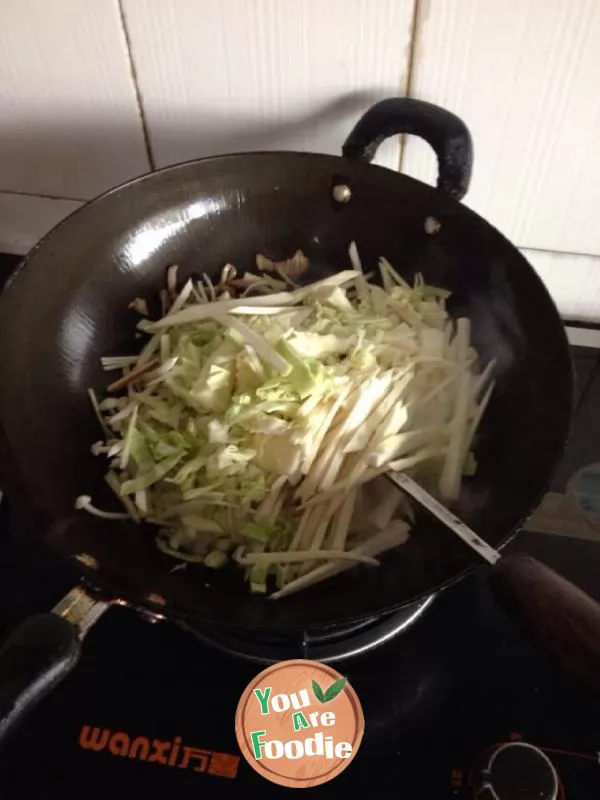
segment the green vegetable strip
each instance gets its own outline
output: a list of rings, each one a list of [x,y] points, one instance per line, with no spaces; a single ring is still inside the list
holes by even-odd
[[[231,561],[245,567],[251,590],[266,593],[273,575],[282,595],[346,568],[356,559],[373,563],[374,555],[405,540],[407,525],[396,517],[407,509],[387,482],[375,503],[370,482],[389,469],[410,470],[447,500],[457,497],[464,476],[476,470],[475,434],[493,390],[493,362],[476,376],[468,320],[451,321],[446,309],[447,290],[426,285],[422,275],[416,275],[412,286],[383,258],[379,259],[380,286],[365,273],[355,244],[350,247],[352,268],[295,289],[296,275],[285,275],[285,261],[274,265],[291,289],[270,294],[248,294],[283,284],[268,276],[244,275],[238,290],[232,265],[224,268],[220,281],[186,282],[177,293],[175,267],[169,269],[169,289],[161,294],[166,313],[160,320],[141,319],[137,328],[149,337],[138,356],[106,355],[103,366],[133,377],[113,383],[126,387],[126,393],[98,402],[92,390],[89,395],[106,437],[92,451],[109,459],[108,482],[134,520],[146,519],[161,527],[156,546],[171,557],[217,569]],[[109,517],[83,495],[77,507]],[[140,299],[132,307],[146,309]],[[261,258],[267,269],[274,262]]]

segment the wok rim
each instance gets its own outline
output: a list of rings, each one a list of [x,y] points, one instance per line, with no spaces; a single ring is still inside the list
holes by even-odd
[[[227,162],[250,158],[276,159],[289,157],[330,162],[331,166],[345,164],[355,169],[383,170],[408,184],[413,184],[428,190],[433,198],[440,198],[472,217],[476,225],[482,225],[494,232],[508,248],[524,262],[536,278],[540,290],[556,312],[557,321],[564,325],[553,299],[540,277],[520,250],[489,222],[475,211],[430,185],[390,168],[339,155],[293,150],[256,150],[221,154],[186,160],[139,175],[115,186],[88,200],[51,228],[25,255],[6,281],[4,289],[8,288],[52,237],[56,232],[94,204],[163,175],[208,163]],[[229,628],[274,630],[286,624],[279,620],[265,619],[258,623],[229,622],[217,618],[213,615],[200,613],[196,610],[188,612],[172,607],[167,599],[167,606],[150,601],[144,597],[128,597],[125,592],[120,592],[102,571],[88,568],[75,558],[53,546],[53,551],[73,564],[88,590],[96,595],[119,601],[141,613],[145,611],[170,619],[225,626]],[[569,383],[568,403],[563,416],[565,429],[553,462],[543,482],[544,488],[538,492],[518,521],[494,547],[501,552],[512,542],[545,495],[565,453],[571,436],[574,401],[574,369],[568,343],[565,333],[565,345],[569,370],[565,378]],[[443,581],[412,597],[393,604],[366,611],[361,615],[325,617],[314,623],[288,623],[285,627],[297,630],[353,621],[389,614],[438,594],[469,575],[485,563],[474,555],[475,560]],[[53,525],[47,525],[42,532],[32,523],[31,503],[13,499],[21,495],[30,496],[25,483],[9,467],[4,471],[0,462],[0,473],[9,504],[14,507],[18,518],[39,538],[43,537]],[[5,427],[0,419],[0,434],[4,442],[2,462],[6,453],[9,459],[14,457]]]

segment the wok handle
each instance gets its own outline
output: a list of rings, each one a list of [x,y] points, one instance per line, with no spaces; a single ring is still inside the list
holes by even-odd
[[[345,157],[372,161],[379,146],[386,138],[398,134],[415,134],[429,143],[437,155],[438,165],[438,176],[437,187],[455,200],[460,200],[466,194],[470,182],[473,159],[473,146],[469,130],[461,119],[452,113],[431,103],[411,98],[391,98],[379,102],[373,106],[361,117],[344,143],[342,151]]]
[[[35,615],[21,623],[11,634],[0,649],[0,745],[14,729],[73,669],[80,657],[80,645],[77,628],[65,620],[51,613]]]
[[[503,556],[491,569],[489,574],[490,584],[495,598],[526,636],[544,653],[549,656],[564,670],[594,692],[600,692],[600,604],[572,583],[532,557],[518,554]]]
[[[53,690],[64,680],[77,664],[81,651],[81,641],[88,631],[110,606],[110,602],[87,592],[85,586],[76,586],[54,607],[53,612],[30,617],[20,624],[10,635],[0,649],[0,746],[23,719]]]

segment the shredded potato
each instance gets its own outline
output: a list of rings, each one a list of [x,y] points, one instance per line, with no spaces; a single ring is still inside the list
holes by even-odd
[[[284,597],[361,562],[377,566],[379,555],[407,540],[411,511],[403,495],[382,476],[389,470],[411,471],[446,503],[458,497],[463,476],[477,468],[471,445],[493,389],[493,362],[477,373],[477,354],[471,344],[469,319],[452,320],[446,309],[447,291],[426,285],[419,274],[411,287],[383,257],[379,262],[379,284],[365,276],[354,242],[348,252],[352,268],[300,288],[292,281],[309,266],[301,251],[288,261],[273,262],[259,255],[258,267],[276,272],[282,281],[246,274],[239,280],[234,266],[226,265],[216,286],[205,276],[197,283],[190,279],[177,291],[177,268],[169,267],[161,319],[149,319],[147,303],[137,297],[130,306],[144,316],[137,327],[149,337],[138,355],[105,355],[103,369],[123,373],[107,387],[108,396],[99,403],[92,389],[89,394],[105,436],[91,451],[110,460],[107,481],[124,506],[124,513],[97,510],[89,496],[78,497],[75,506],[109,518],[143,520],[158,526],[157,546],[165,553],[184,562],[219,568],[231,561],[244,570],[252,591],[266,592],[271,575],[278,590],[271,597]]]

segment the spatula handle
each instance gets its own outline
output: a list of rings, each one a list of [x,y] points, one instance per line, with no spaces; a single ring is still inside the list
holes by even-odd
[[[548,655],[562,668],[594,692],[600,692],[600,604],[580,589],[545,565],[531,557],[523,555],[508,555],[503,557],[490,569],[489,578],[494,597],[528,638],[544,653]]]

